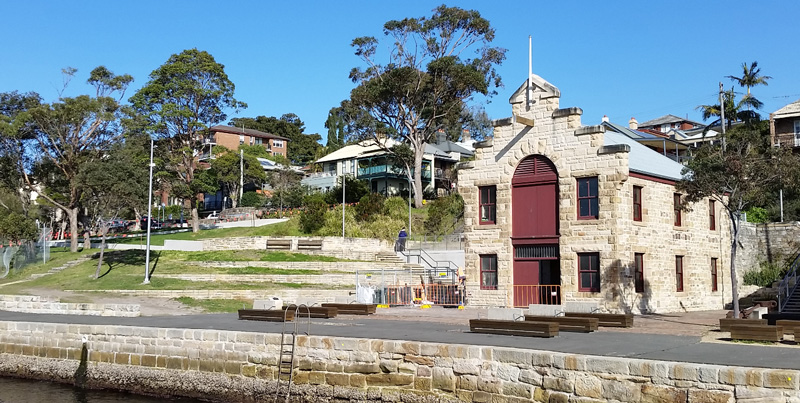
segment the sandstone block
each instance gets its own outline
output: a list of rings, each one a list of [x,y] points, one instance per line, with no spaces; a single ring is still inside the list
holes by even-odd
[[[434,365],[434,359],[430,357],[426,357],[414,355],[406,355],[404,358],[405,361],[411,362],[419,365],[432,366]]]
[[[386,373],[393,372],[398,372],[398,361],[392,360],[381,360],[379,365],[380,365],[381,372],[382,371]]]
[[[407,362],[401,362],[398,366],[398,371],[401,373],[410,374],[414,374],[417,372],[417,368],[430,368],[428,367],[418,366],[415,364]]]
[[[391,374],[371,374],[366,376],[367,385],[372,386],[404,386],[413,384],[414,380],[414,375],[393,373]]]
[[[575,394],[582,396],[596,398],[602,398],[602,385],[601,380],[595,377],[586,375],[576,376],[575,385]]]
[[[621,381],[607,380],[603,382],[603,397],[612,400],[618,400],[628,402],[637,402],[641,400],[641,389],[639,385],[634,383]]]
[[[456,378],[454,373],[451,368],[442,368],[434,367],[432,373],[432,388],[446,391],[451,392],[455,391]]]
[[[551,392],[547,401],[549,403],[568,403],[569,401],[569,395],[565,393],[557,392]]]
[[[689,396],[688,403],[731,403],[736,402],[732,392],[726,391],[704,390],[691,389],[689,392]]]
[[[773,369],[766,372],[764,379],[764,387],[797,390],[799,385],[800,371],[782,370]]]
[[[555,377],[546,375],[543,377],[542,386],[543,388],[550,391],[561,391],[570,393],[574,393],[574,383],[571,379],[566,379],[559,377]]]
[[[362,374],[351,374],[350,377],[350,387],[364,388],[367,386],[366,377],[366,375]]]
[[[477,391],[472,393],[472,401],[478,403],[488,403],[492,401],[492,394],[485,392],[479,391]]]
[[[468,360],[460,359],[456,359],[453,363],[453,372],[456,374],[463,374],[478,375],[480,372],[482,361],[475,359]]]
[[[497,378],[505,381],[516,382],[519,380],[520,369],[517,367],[509,365],[499,365],[496,369],[496,374]]]
[[[328,373],[324,375],[326,384],[334,386],[349,386],[350,382],[349,381],[349,374],[332,373]]]
[[[513,382],[502,382],[502,391],[503,395],[507,396],[518,397],[525,399],[530,399],[532,395],[532,386],[521,383]]]
[[[685,402],[687,398],[687,394],[685,390],[678,389],[673,387],[647,384],[641,386],[641,403],[656,403],[679,402]]]
[[[320,385],[325,383],[325,373],[317,371],[311,371],[308,375],[308,383],[314,385]]]
[[[477,389],[480,391],[492,393],[499,394],[501,385],[500,381],[494,378],[482,377],[477,378]]]
[[[432,388],[432,382],[431,378],[416,378],[414,382],[414,388],[417,390],[430,391]]]
[[[370,374],[377,373],[381,372],[381,368],[379,364],[375,363],[352,363],[344,365],[344,372],[351,373],[355,373]]]
[[[478,377],[469,375],[464,375],[457,377],[457,384],[456,386],[458,390],[476,391],[477,387],[477,381]]]
[[[519,381],[530,384],[536,386],[542,386],[543,375],[536,371],[532,370],[522,369],[518,377]]]

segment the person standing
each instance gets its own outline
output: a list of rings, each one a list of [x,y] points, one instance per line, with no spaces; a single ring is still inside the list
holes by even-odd
[[[398,237],[396,246],[396,250],[401,252],[405,250],[407,234],[406,229],[405,227],[402,227],[398,234]]]

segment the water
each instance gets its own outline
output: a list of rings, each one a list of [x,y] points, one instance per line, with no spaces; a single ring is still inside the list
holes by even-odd
[[[67,385],[47,382],[10,378],[0,378],[0,403],[40,403],[44,402],[63,403],[184,403],[200,403],[200,400],[181,398],[158,398],[135,395],[121,392],[107,391],[83,390]]]

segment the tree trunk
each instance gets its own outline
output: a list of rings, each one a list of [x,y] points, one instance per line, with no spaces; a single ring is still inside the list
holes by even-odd
[[[67,211],[69,215],[70,237],[70,251],[74,253],[74,252],[78,252],[78,207],[73,207]]]
[[[422,164],[424,152],[424,144],[415,147],[414,164],[413,187],[410,191],[413,191],[414,205],[417,209],[422,207],[423,192],[422,179]]]
[[[731,260],[730,264],[731,286],[731,290],[733,302],[733,318],[739,318],[740,312],[738,294],[738,280],[735,263],[737,251],[739,233],[740,215],[733,212],[729,212],[732,227]]]
[[[134,208],[134,213],[136,222],[133,229],[135,231],[139,231],[142,229],[141,226],[141,222],[142,216],[138,208]]]
[[[100,274],[102,263],[103,265],[104,252],[106,241],[106,236],[108,229],[108,224],[101,226],[101,239],[100,252],[96,271],[94,279],[98,279]]]
[[[192,219],[192,231],[195,233],[199,232],[199,215],[198,208],[195,203],[192,207],[191,211]]]

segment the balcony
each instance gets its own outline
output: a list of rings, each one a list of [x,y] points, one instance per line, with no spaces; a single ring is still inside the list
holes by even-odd
[[[397,167],[393,165],[374,165],[376,166],[360,167],[358,169],[358,178],[362,179],[388,177],[406,178],[405,169]],[[431,176],[429,170],[422,170],[422,179],[426,180],[430,180]]]

